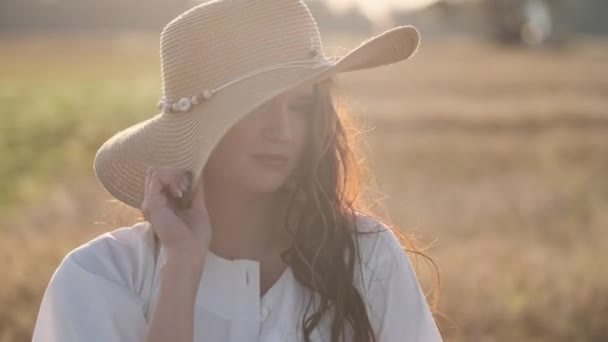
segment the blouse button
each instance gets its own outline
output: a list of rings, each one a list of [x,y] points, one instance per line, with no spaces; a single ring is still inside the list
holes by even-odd
[[[262,305],[260,313],[260,317],[261,321],[262,321],[266,320],[270,312],[270,311],[267,307],[263,306]]]

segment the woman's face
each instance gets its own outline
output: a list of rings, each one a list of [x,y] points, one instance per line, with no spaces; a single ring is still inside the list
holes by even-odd
[[[314,85],[296,88],[281,94],[256,109],[229,130],[212,153],[205,169],[205,181],[217,182],[226,186],[236,186],[246,191],[261,193],[275,192],[286,182],[297,167],[306,147],[309,137],[310,116],[314,103]]]

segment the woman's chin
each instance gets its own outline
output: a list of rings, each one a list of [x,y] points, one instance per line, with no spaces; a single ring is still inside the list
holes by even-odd
[[[284,177],[278,178],[269,178],[262,177],[251,181],[249,187],[251,190],[253,192],[261,194],[268,194],[276,192],[282,188],[286,181]]]

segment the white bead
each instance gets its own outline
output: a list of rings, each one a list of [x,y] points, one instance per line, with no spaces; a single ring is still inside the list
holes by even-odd
[[[313,38],[311,36],[310,41],[310,45],[309,49],[311,52],[312,53],[316,51],[315,44],[315,42]]]
[[[165,103],[166,101],[164,95],[163,98],[162,96],[157,104],[158,109],[160,110],[164,110],[166,106],[165,107]]]
[[[184,112],[188,111],[191,107],[191,103],[189,98],[184,97],[179,100],[178,105],[179,111]]]
[[[209,90],[204,90],[203,93],[203,97],[208,100],[209,99],[213,96],[213,93]]]
[[[179,110],[179,106],[177,102],[175,104],[174,102],[171,106],[171,108],[174,112],[178,112]]]
[[[197,105],[199,104],[198,97],[196,96],[192,96],[190,100],[191,104],[193,105]]]

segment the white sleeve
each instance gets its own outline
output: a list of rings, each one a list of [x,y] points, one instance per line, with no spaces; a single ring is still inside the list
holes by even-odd
[[[79,342],[83,341],[92,342],[140,342],[144,341],[147,325],[144,315],[142,299],[127,288],[87,270],[79,265],[69,254],[59,266],[53,275],[46,290],[41,304],[33,334],[33,342]]]
[[[379,233],[376,241],[368,268],[371,276],[367,279],[368,283],[367,303],[369,307],[372,326],[379,342],[428,342],[443,341],[419,284],[413,269],[405,252],[402,248],[397,238],[392,231],[387,230]]]

